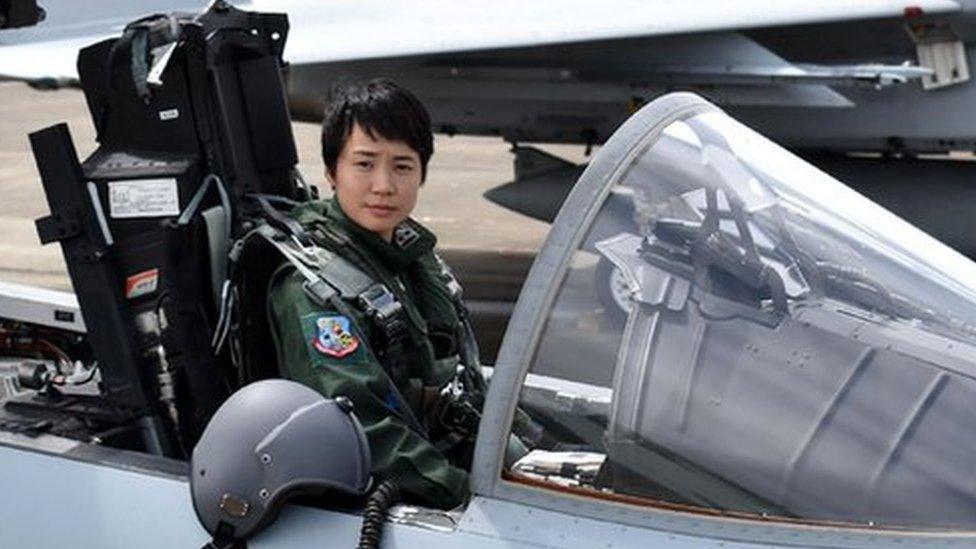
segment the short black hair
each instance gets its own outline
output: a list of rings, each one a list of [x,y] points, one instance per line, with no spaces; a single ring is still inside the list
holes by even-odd
[[[332,92],[332,98],[324,114],[321,138],[323,160],[330,175],[334,175],[339,155],[355,124],[359,125],[368,135],[375,138],[377,133],[386,139],[404,142],[419,154],[421,165],[422,182],[426,178],[427,164],[433,152],[433,139],[429,113],[420,101],[409,91],[388,79],[375,79],[369,81],[345,85]]]

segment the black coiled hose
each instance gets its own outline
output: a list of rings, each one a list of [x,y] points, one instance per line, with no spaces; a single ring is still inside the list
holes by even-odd
[[[399,501],[401,496],[398,484],[391,480],[386,480],[377,487],[369,496],[363,512],[363,521],[359,543],[356,549],[378,549],[382,536],[384,523],[388,509]]]

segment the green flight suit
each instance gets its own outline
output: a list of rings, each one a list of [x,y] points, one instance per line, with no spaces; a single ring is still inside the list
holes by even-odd
[[[290,263],[284,262],[269,281],[268,314],[282,376],[307,384],[327,397],[345,396],[353,400],[355,413],[364,428],[372,452],[373,474],[381,479],[396,478],[405,496],[435,507],[450,508],[462,503],[468,492],[468,472],[452,463],[434,444],[445,435],[436,417],[444,400],[438,393],[457,376],[460,320],[441,262],[433,253],[436,237],[413,220],[406,220],[391,243],[351,222],[333,200],[302,204],[291,213],[316,239],[317,243],[346,259],[376,281],[384,283],[405,309],[408,329],[402,344],[392,349],[374,348],[378,329],[351,300],[343,301],[348,307],[321,306],[309,299],[303,289],[304,280]],[[465,369],[466,383],[483,396],[485,384],[478,365]],[[333,348],[326,348],[317,338],[327,325],[344,339]],[[321,237],[323,228],[348,240],[347,246]]]

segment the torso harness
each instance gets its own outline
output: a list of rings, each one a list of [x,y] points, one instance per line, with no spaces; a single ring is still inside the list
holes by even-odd
[[[276,250],[296,271],[304,280],[303,286],[306,296],[319,306],[333,308],[339,313],[353,318],[350,307],[355,307],[371,324],[374,334],[381,336],[384,349],[391,349],[404,344],[409,335],[407,311],[387,285],[371,276],[342,256],[315,243],[298,223],[289,218],[286,231],[262,221],[235,243],[229,255],[232,272],[248,267],[239,263],[244,249],[256,241],[263,241]],[[442,423],[456,431],[472,435],[480,416],[480,402],[471,402],[461,396],[472,390],[484,391],[476,340],[466,310],[461,300],[461,287],[443,261],[437,258],[460,322],[455,335],[460,359],[466,371],[459,371],[459,375],[445,389],[446,395],[460,405],[444,407],[451,415],[440,418]],[[426,436],[427,430],[395,385],[391,382],[390,391],[400,401],[403,419],[416,431]],[[238,365],[244,383],[273,374],[256,374],[241,365],[247,362],[238,358],[233,361]],[[342,246],[341,235],[324,234],[328,229],[316,228],[316,236],[338,247]],[[465,381],[475,380],[479,387],[465,387]],[[377,360],[386,370],[388,362],[380,355]]]

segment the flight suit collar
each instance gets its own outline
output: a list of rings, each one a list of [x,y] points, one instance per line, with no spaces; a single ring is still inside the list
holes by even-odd
[[[345,231],[358,244],[364,247],[385,266],[395,273],[402,272],[411,264],[432,251],[436,243],[435,235],[412,219],[408,218],[395,229],[392,242],[387,241],[377,234],[362,227],[347,217],[336,200],[329,200],[326,205],[324,215]]]

